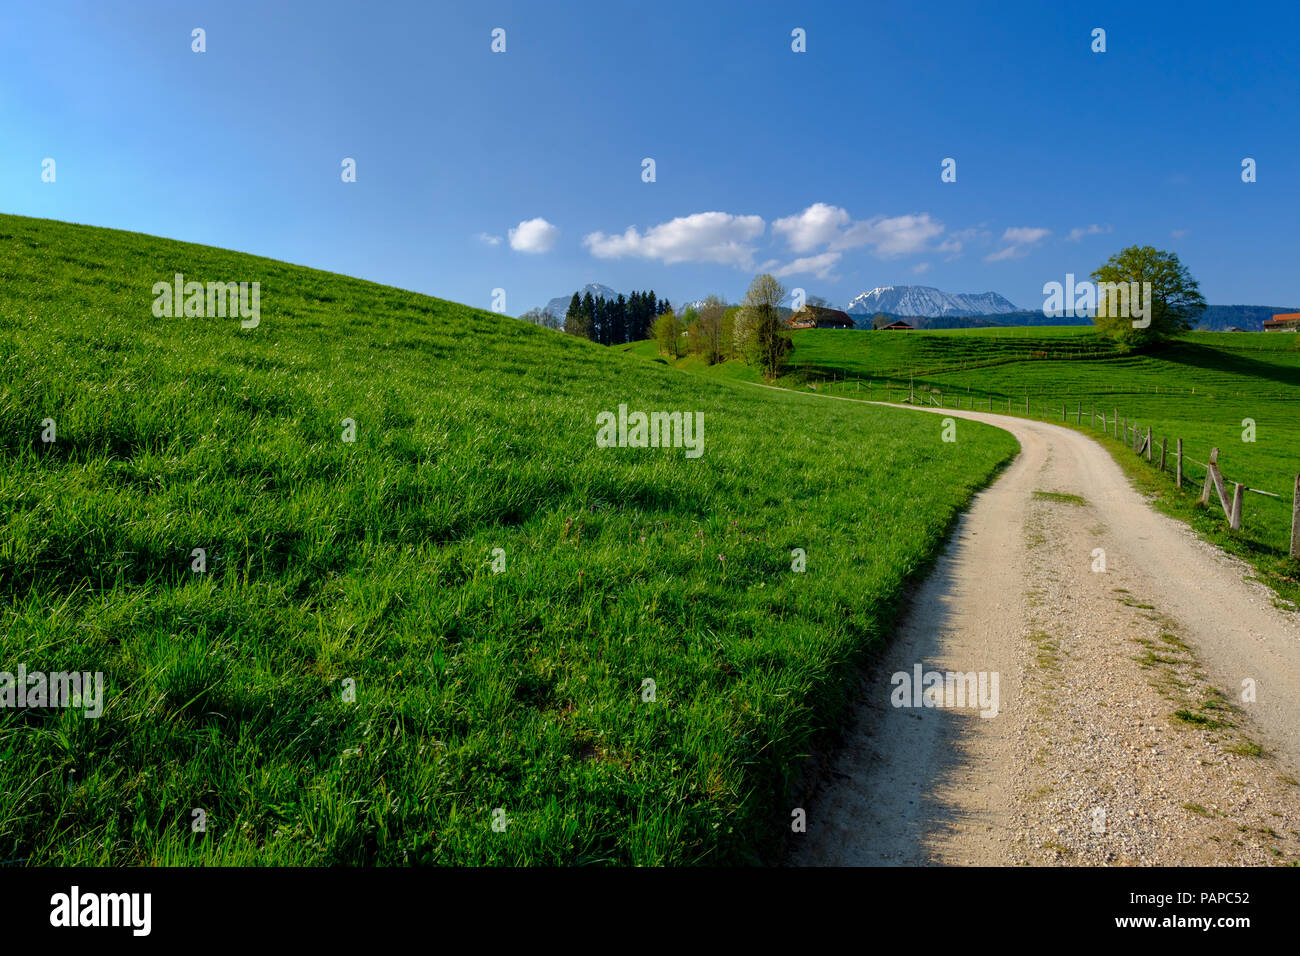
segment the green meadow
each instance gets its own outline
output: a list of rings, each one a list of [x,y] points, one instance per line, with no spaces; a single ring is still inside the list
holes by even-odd
[[[790,828],[790,795],[806,755],[843,717],[861,656],[888,634],[906,585],[927,567],[959,511],[1017,449],[1002,430],[965,427],[960,444],[941,443],[938,419],[707,378],[455,303],[270,260],[136,234],[0,215],[0,671],[102,671],[106,687],[102,717],[49,706],[0,708],[0,863],[12,865],[709,864],[774,861]],[[198,282],[261,282],[261,324],[244,330],[237,318],[154,318],[152,286],[178,273]],[[689,460],[681,448],[597,448],[596,417],[618,408],[702,414],[704,454]]]
[[[912,396],[928,405],[982,409],[1024,416],[1026,399],[1031,417],[1062,423],[1062,407],[1068,412],[1068,424],[1098,436],[1141,488],[1156,499],[1159,508],[1190,523],[1201,534],[1250,561],[1283,598],[1300,602],[1300,562],[1288,557],[1295,478],[1300,468],[1300,336],[1282,333],[1188,333],[1154,351],[1126,354],[1088,327],[1025,327],[1021,328],[896,332],[809,330],[795,332],[791,366],[779,384],[796,390],[897,402]],[[1280,497],[1246,493],[1242,530],[1233,533],[1213,491],[1209,507],[1196,506],[1210,453],[1216,446],[1224,478]],[[1155,452],[1150,466],[1118,439],[1104,436],[1094,410],[1110,422],[1115,414],[1152,433]],[[1184,489],[1179,493],[1172,478],[1174,449],[1178,438],[1184,439]],[[711,375],[736,375],[738,362],[696,370]],[[1168,441],[1167,473],[1157,471],[1161,439]],[[654,350],[638,344],[644,358]]]

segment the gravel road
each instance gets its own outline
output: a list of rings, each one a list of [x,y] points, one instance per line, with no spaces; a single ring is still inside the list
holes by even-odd
[[[1272,591],[1253,580],[1250,567],[1196,537],[1186,526],[1156,512],[1132,487],[1108,452],[1082,433],[1045,423],[979,412],[916,409],[995,425],[1015,434],[1023,450],[1006,471],[973,501],[933,570],[913,595],[898,631],[865,672],[853,726],[803,798],[808,832],[792,837],[791,865],[1061,864],[1066,865],[1294,864],[1300,856],[1300,617],[1276,606]],[[895,706],[919,663],[925,671],[998,674],[997,716],[970,706]]]

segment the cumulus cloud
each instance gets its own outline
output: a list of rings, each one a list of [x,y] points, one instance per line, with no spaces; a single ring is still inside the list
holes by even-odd
[[[829,252],[837,252],[866,246],[882,259],[894,259],[926,250],[931,240],[944,232],[944,223],[931,219],[930,213],[915,213],[909,216],[875,216],[871,219],[854,221],[846,209],[826,203],[814,203],[802,212],[772,222],[772,233],[783,236],[793,252],[810,252],[823,246]]]
[[[1051,230],[1039,227],[1013,227],[1005,229],[1000,241],[1010,244],[1005,247],[986,256],[985,261],[991,262],[1023,257],[1028,254],[1031,248],[1049,235]]]
[[[876,255],[882,258],[893,258],[925,251],[928,241],[944,233],[944,226],[926,214],[912,214],[894,217],[876,216],[869,220],[856,222],[847,229],[832,248],[851,248],[864,245],[870,247]]]
[[[880,258],[894,258],[927,250],[929,241],[944,233],[944,226],[926,214],[914,214],[891,217],[880,215],[867,220],[854,221],[845,209],[818,201],[800,213],[773,221],[773,233],[784,237],[793,252],[804,253],[823,247],[832,252],[867,246]]]
[[[560,230],[540,216],[529,220],[521,221],[518,226],[508,230],[509,242],[512,249],[521,252],[533,254],[544,253],[553,248]]]
[[[815,256],[798,258],[783,266],[777,266],[773,263],[766,264],[764,268],[771,272],[774,277],[779,278],[800,274],[811,274],[820,279],[829,279],[831,269],[841,260],[842,252],[827,252]]]
[[[793,251],[802,253],[830,243],[840,237],[840,228],[848,225],[851,219],[847,211],[839,207],[817,202],[800,213],[775,220],[772,225],[773,233],[784,236]]]
[[[1077,241],[1086,236],[1109,233],[1113,230],[1109,224],[1104,227],[1097,224],[1091,224],[1086,227],[1077,227],[1072,229],[1067,237],[1067,241]]]
[[[764,233],[767,223],[757,215],[739,216],[721,212],[706,212],[676,218],[649,228],[643,233],[631,225],[621,234],[589,233],[582,242],[595,257],[604,259],[631,257],[661,260],[665,264],[685,262],[704,262],[748,268],[753,264],[755,250],[752,242]]]

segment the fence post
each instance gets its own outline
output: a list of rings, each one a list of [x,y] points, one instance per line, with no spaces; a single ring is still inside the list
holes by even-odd
[[[1113,408],[1113,429],[1115,433],[1115,437],[1118,438],[1118,425],[1119,419],[1118,412],[1117,408]]]
[[[1030,413],[1030,401],[1028,395],[1026,395],[1025,404],[1025,413],[1027,417]]]
[[[1293,558],[1300,558],[1300,474],[1297,474],[1295,480],[1293,503],[1292,527],[1289,554]]]
[[[1176,441],[1176,484],[1180,491],[1183,483],[1183,440],[1179,437]]]
[[[1232,511],[1230,517],[1230,529],[1236,531],[1241,529],[1243,501],[1244,495],[1242,482],[1234,482],[1234,492],[1232,506]]]
[[[1081,425],[1081,402],[1076,402],[1076,425]]]
[[[1067,420],[1066,413],[1066,407],[1063,403],[1062,410],[1062,418],[1063,422]]]
[[[1148,462],[1152,462],[1152,434],[1151,427],[1148,425],[1146,437],[1146,458]]]
[[[1162,445],[1159,468],[1161,472],[1165,472],[1166,464],[1167,446],[1168,442],[1167,437],[1162,439]]]
[[[1095,429],[1096,423],[1096,408],[1094,403],[1091,408],[1090,426]]]

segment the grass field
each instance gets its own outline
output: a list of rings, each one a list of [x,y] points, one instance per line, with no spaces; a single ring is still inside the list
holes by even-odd
[[[937,419],[703,379],[507,318],[424,296],[258,258],[133,234],[0,215],[0,671],[103,671],[107,704],[99,720],[53,708],[0,709],[0,862],[15,864],[337,864],[716,863],[770,859],[790,825],[786,792],[817,732],[841,718],[859,656],[888,630],[905,583],[926,565],[966,500],[1016,449],[996,428],[965,428],[961,445],[941,443]],[[178,272],[198,281],[260,281],[262,314],[255,330],[231,318],[154,318],[152,286]],[[704,455],[688,460],[682,449],[596,448],[596,417],[618,407],[703,413]],[[806,549],[806,572],[791,571],[794,548]]]
[[[1250,561],[1286,600],[1300,601],[1300,563],[1287,557],[1295,476],[1300,470],[1300,336],[1274,333],[1190,333],[1156,353],[1125,356],[1085,326],[912,332],[851,332],[811,330],[795,332],[790,371],[778,384],[796,389],[861,398],[901,400],[912,392],[929,402],[1022,415],[1028,398],[1031,417],[1060,422],[1062,405],[1068,409],[1070,425],[1077,425],[1076,409],[1083,407],[1083,429],[1094,433],[1110,448],[1143,490],[1157,496],[1160,508],[1191,523],[1199,532]],[[1232,532],[1213,494],[1210,509],[1195,506],[1205,471],[1201,465],[1187,462],[1183,494],[1176,492],[1172,479],[1140,461],[1118,440],[1105,438],[1090,416],[1094,406],[1110,420],[1116,412],[1144,430],[1150,425],[1157,452],[1162,438],[1169,441],[1170,454],[1181,437],[1187,458],[1206,463],[1212,447],[1220,448],[1219,465],[1226,479],[1281,496],[1246,494],[1242,531]],[[709,374],[736,375],[728,363],[706,370]],[[638,345],[643,358],[653,353],[651,343]],[[1254,441],[1244,423],[1254,421]]]

